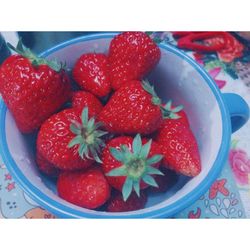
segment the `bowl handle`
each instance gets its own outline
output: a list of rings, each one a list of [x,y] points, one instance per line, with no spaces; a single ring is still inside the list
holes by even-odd
[[[232,93],[224,93],[223,96],[225,103],[228,108],[231,120],[232,132],[233,133],[239,129],[248,121],[249,117],[249,107],[245,100],[240,96],[236,94]]]

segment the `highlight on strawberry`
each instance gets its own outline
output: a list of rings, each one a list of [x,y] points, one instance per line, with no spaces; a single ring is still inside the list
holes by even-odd
[[[37,143],[37,150],[42,157],[58,168],[64,170],[70,170],[83,169],[91,166],[94,161],[101,163],[101,161],[98,155],[105,144],[102,138],[106,133],[105,131],[99,129],[102,123],[96,121],[92,114],[88,112],[88,108],[86,106],[81,113],[79,109],[66,109],[52,116],[44,122],[38,134]]]
[[[64,172],[60,174],[58,178],[57,185],[58,195],[65,200],[79,206],[90,209],[94,209],[99,207],[103,205],[110,197],[110,187],[104,175],[96,165],[93,165],[92,168],[85,171],[84,170],[80,170],[68,173]]]
[[[103,108],[99,114],[98,118],[104,125],[105,129],[111,133],[120,134],[125,133],[123,134],[135,135],[138,133],[145,135],[150,134],[156,131],[160,126],[164,119],[169,118],[173,119],[178,118],[175,113],[181,110],[183,106],[179,106],[174,109],[169,109],[169,104],[163,105],[161,100],[158,96],[153,87],[147,80],[139,81],[134,81],[127,82],[127,83],[117,90],[111,97],[108,102]]]
[[[141,80],[146,77],[149,72],[157,65],[159,61],[161,56],[161,52],[159,48],[155,42],[144,32],[123,32],[113,38],[110,44],[108,58],[110,79],[112,88],[116,90],[125,85],[132,80]]]
[[[80,57],[75,64],[72,71],[73,76],[78,85],[83,89],[90,92],[98,97],[103,97],[109,94],[111,90],[111,86],[109,77],[108,64],[108,60],[106,54],[96,53],[87,53],[89,54],[84,54],[80,56]]]
[[[3,99],[14,118],[17,125],[21,132],[26,133],[31,133],[39,129],[42,123],[61,108],[70,99],[71,93],[71,87],[69,78],[64,68],[65,65],[54,60],[51,61],[40,57],[31,52],[31,50],[23,46],[23,45],[20,39],[16,48],[9,44],[8,45],[11,49],[17,53],[7,58],[2,64],[0,68],[0,94],[2,95]]]

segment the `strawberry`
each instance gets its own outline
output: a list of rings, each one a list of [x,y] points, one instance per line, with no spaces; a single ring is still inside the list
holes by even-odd
[[[158,185],[158,187],[155,187],[151,186],[148,190],[148,191],[156,193],[163,193],[165,192],[175,184],[178,180],[178,176],[175,171],[173,171],[164,167],[163,167],[159,169],[161,170],[160,171],[165,174],[163,175],[157,175],[155,178],[155,180]]]
[[[101,162],[98,156],[98,154],[104,144],[100,137],[107,133],[97,129],[101,126],[100,122],[96,124],[92,114],[88,114],[88,108],[84,108],[82,114],[79,109],[72,109],[66,109],[52,116],[42,124],[37,140],[37,150],[40,155],[52,164],[63,170],[72,170],[86,168],[90,166],[94,160]],[[93,117],[88,119],[88,116]]]
[[[142,209],[144,208],[147,201],[147,197],[145,193],[143,192],[142,191],[139,198],[135,193],[132,193],[130,197],[126,200],[128,201],[124,201],[122,196],[121,194],[117,192],[116,194],[111,197],[107,204],[107,211],[110,212],[124,212],[137,210]]]
[[[72,102],[72,107],[75,108],[80,108],[81,110],[85,107],[88,107],[89,113],[96,115],[99,114],[103,107],[100,101],[92,94],[88,92],[84,91],[78,91],[73,93]]]
[[[150,185],[153,186],[158,186],[151,174],[158,175],[162,174],[158,169],[160,162],[162,158],[160,147],[155,143],[151,140],[147,141],[146,139],[141,140],[139,133],[134,139],[128,136],[121,136],[110,140],[103,151],[102,159],[103,161],[102,167],[105,174],[106,174],[109,184],[118,190],[122,191],[124,201],[126,201],[130,195],[133,189],[138,194],[136,195],[140,196],[140,189],[144,189]]]
[[[164,116],[165,118],[176,119],[184,124],[189,127],[189,121],[187,116],[184,110],[182,105],[180,105],[176,107],[172,105],[172,101],[170,100],[164,105],[162,105],[164,112]]]
[[[188,127],[190,126],[189,121],[187,115],[184,110],[179,110],[181,111],[177,112],[177,114],[179,117],[179,119],[178,120],[182,122],[182,123]]]
[[[137,81],[130,81],[125,85],[115,92],[99,114],[98,118],[104,125],[107,131],[114,133],[118,133],[135,134],[139,133],[144,135],[149,134],[157,130],[162,122],[164,115],[165,110],[161,103],[161,101],[155,92],[153,88],[148,82],[144,81],[143,82]]]
[[[166,167],[174,170],[178,173],[188,176],[194,177],[200,173],[201,169],[200,157],[197,143],[195,138],[190,128],[191,127],[186,126],[183,122],[178,119],[165,119],[161,127],[157,133],[156,140],[162,147],[162,151],[164,156],[163,161]]]
[[[38,129],[44,121],[61,108],[63,104],[69,100],[71,92],[71,88],[69,79],[62,67],[54,61],[49,61],[43,58],[40,58],[35,55],[28,49],[23,47],[23,46],[20,40],[16,49],[10,45],[9,46],[19,54],[17,55],[12,55],[5,60],[1,66],[0,71],[0,92],[8,108],[12,113],[17,125],[21,132],[26,133],[30,133]]]
[[[117,90],[125,83],[132,80],[140,80],[153,69],[160,59],[161,52],[157,45],[154,42],[146,33],[142,32],[123,32],[113,38],[110,44],[109,51],[108,59],[110,71],[110,78],[111,84],[113,89]]]
[[[90,92],[99,97],[103,97],[110,93],[111,87],[109,77],[108,69],[107,58],[105,54],[90,53],[88,54],[84,54],[77,60],[75,64],[72,72],[74,80],[76,81],[81,88]]]
[[[45,174],[51,177],[57,177],[59,175],[60,171],[60,169],[56,168],[54,165],[49,162],[43,157],[42,158],[41,154],[37,153],[36,156],[36,162],[40,171]]]
[[[73,172],[64,173],[60,174],[57,183],[57,187],[58,195],[65,200],[76,205],[86,208],[90,209],[94,209],[102,205],[109,199],[110,195],[110,187],[105,177],[101,171],[96,167],[95,167],[85,171],[82,170]]]

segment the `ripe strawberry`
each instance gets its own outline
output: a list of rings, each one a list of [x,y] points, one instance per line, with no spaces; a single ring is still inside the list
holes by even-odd
[[[60,169],[56,168],[54,165],[49,162],[43,157],[38,153],[36,155],[36,162],[40,171],[45,174],[51,177],[57,177],[59,175],[60,171]]]
[[[101,171],[97,168],[92,168],[84,172],[83,170],[79,171],[64,173],[60,174],[57,183],[57,187],[58,195],[65,200],[76,205],[86,208],[90,209],[94,209],[102,205],[109,199],[110,195],[110,187],[105,177]]]
[[[95,115],[99,114],[103,107],[100,101],[92,94],[88,92],[84,91],[78,91],[73,93],[72,102],[72,107],[75,108],[80,108],[81,110],[86,107],[88,107],[89,113]]]
[[[108,102],[104,107],[100,113],[98,119],[103,123],[105,127],[109,132],[116,133],[136,134],[138,133],[146,135],[151,133],[157,130],[162,122],[164,114],[164,108],[161,104],[161,101],[153,89],[148,82],[144,81],[142,83],[139,81],[130,81],[125,85],[115,92]]]
[[[160,128],[156,137],[156,141],[162,146],[163,156],[164,154],[163,163],[169,168],[174,170],[178,173],[189,176],[195,176],[199,174],[201,170],[201,166],[199,152],[197,143],[195,138],[190,128],[181,121],[177,119],[165,119],[163,123]]]
[[[143,139],[143,142],[139,134],[134,138],[127,136],[123,136],[117,137],[109,141],[103,151],[102,159],[103,161],[102,167],[109,183],[112,186],[118,190],[122,191],[124,201],[126,201],[130,195],[133,189],[134,189],[138,196],[140,196],[140,189],[144,189],[149,185],[154,186],[158,186],[151,174],[155,175],[159,175],[163,174],[157,169],[162,158],[160,147],[155,143],[150,140]]]
[[[188,127],[190,126],[188,118],[184,110],[180,110],[182,111],[177,112],[177,114],[179,117],[179,119],[178,120]]]
[[[14,50],[19,54],[8,57],[1,66],[0,71],[0,92],[7,106],[13,115],[17,125],[21,132],[26,133],[30,133],[39,128],[42,123],[54,113],[60,109],[63,104],[69,100],[71,92],[70,82],[68,77],[62,67],[54,61],[49,61],[43,58],[40,58],[35,55],[28,49],[23,47],[20,41],[19,42],[16,49],[9,45]]]
[[[118,89],[125,83],[132,80],[140,80],[153,69],[160,59],[161,52],[157,45],[154,42],[146,33],[142,32],[123,32],[113,38],[110,44],[109,50],[109,54],[108,58],[110,70],[110,77],[112,88],[116,90]]]
[[[73,77],[80,87],[90,92],[99,97],[103,97],[110,93],[111,88],[108,71],[107,57],[103,54],[91,53],[87,54],[83,54],[77,61],[74,66],[72,73],[73,73]]]
[[[90,113],[89,116],[93,118],[88,120],[88,112],[88,108],[84,108],[82,114],[79,109],[70,108],[62,111],[52,116],[42,124],[37,140],[37,150],[39,154],[48,161],[63,170],[71,170],[85,168],[89,167],[92,163],[93,159],[99,162],[101,162],[98,156],[100,149],[104,144],[100,137],[107,133],[98,129],[101,124],[96,122]]]
[[[144,208],[147,201],[147,197],[145,193],[143,192],[140,193],[140,197],[139,197],[133,192],[129,198],[125,202],[121,194],[117,192],[114,196],[112,196],[107,205],[107,211],[110,212],[124,212],[137,210],[142,209]]]
[[[184,124],[188,127],[189,127],[189,121],[187,116],[184,110],[182,105],[176,107],[172,105],[172,101],[170,99],[164,106],[163,104],[165,118],[176,119]]]

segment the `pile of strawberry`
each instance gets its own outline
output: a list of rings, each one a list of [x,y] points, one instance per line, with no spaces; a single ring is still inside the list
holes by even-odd
[[[82,54],[76,62],[72,71],[73,78],[80,88],[76,91],[72,90],[70,77],[61,64],[38,57],[19,42],[16,49],[8,45],[18,53],[7,58],[0,68],[0,92],[7,106],[11,112],[20,131],[24,133],[34,133],[37,137],[36,159],[38,168],[46,175],[57,178],[57,187],[58,195],[69,202],[88,209],[104,209],[111,212],[118,212],[142,209],[146,203],[149,192],[165,192],[177,178],[177,173],[192,177],[198,175],[201,169],[198,147],[194,136],[189,126],[188,119],[181,106],[174,107],[171,102],[163,103],[156,93],[153,86],[143,78],[156,66],[160,59],[160,50],[151,38],[142,32],[124,32],[114,37],[110,44],[108,55],[97,53]]]

